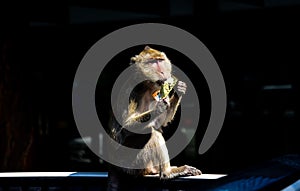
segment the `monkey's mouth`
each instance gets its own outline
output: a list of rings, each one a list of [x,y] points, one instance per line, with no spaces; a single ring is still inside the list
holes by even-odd
[[[167,76],[163,74],[158,74],[160,75],[160,79],[156,82],[160,85],[161,85],[165,83],[165,82],[171,78],[173,77],[171,76]]]
[[[156,83],[161,86],[163,85],[166,80],[167,79],[162,79],[164,80],[158,80]]]

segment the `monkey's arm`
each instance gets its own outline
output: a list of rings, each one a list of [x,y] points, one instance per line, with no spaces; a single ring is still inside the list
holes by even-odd
[[[123,128],[124,128],[132,132],[139,133],[149,133],[151,132],[146,130],[151,130],[151,128],[159,129],[164,124],[166,119],[167,119],[169,107],[167,103],[161,102],[156,102],[156,101],[151,103],[151,107],[149,106],[150,109],[145,112],[140,113],[138,108],[136,108],[136,103],[134,102],[130,102],[128,112],[125,118]]]
[[[148,110],[143,112],[137,112],[141,110],[141,109],[137,107],[137,103],[133,101],[130,102],[128,111],[124,121],[124,126],[128,128],[132,128],[133,127],[142,130],[145,128],[152,127],[156,129],[158,129],[162,127],[167,126],[167,124],[173,120],[179,105],[181,101],[182,95],[178,96],[178,94],[174,91],[176,90],[172,90],[166,100],[156,101],[154,100],[147,105]]]
[[[157,129],[157,130],[168,125],[168,123],[173,120],[176,113],[182,97],[186,90],[186,85],[184,82],[178,81],[177,87],[172,88],[165,97],[156,100],[153,96],[153,92],[156,92],[154,83],[145,82],[137,86],[133,91],[131,95],[131,100],[129,104],[128,109],[123,117],[123,124],[122,129],[126,129],[131,132],[139,133],[143,133],[148,131],[152,128]]]

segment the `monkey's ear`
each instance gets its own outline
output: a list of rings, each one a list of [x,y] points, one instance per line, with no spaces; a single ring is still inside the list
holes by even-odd
[[[135,64],[137,60],[136,55],[135,57],[131,57],[130,61],[130,65],[133,64]]]
[[[150,50],[151,49],[148,45],[146,46],[145,46],[144,50]]]

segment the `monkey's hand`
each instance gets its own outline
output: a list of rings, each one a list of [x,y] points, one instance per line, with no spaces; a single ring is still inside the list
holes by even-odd
[[[181,81],[178,81],[177,85],[176,90],[180,96],[181,95],[182,95],[186,93],[187,86],[185,82]]]
[[[154,115],[156,115],[156,116],[161,114],[165,112],[167,110],[168,106],[168,102],[164,101],[166,100],[160,100],[162,101],[157,101],[156,104],[154,112],[155,112]]]

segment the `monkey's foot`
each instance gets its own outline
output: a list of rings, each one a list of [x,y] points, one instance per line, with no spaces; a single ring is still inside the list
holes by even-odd
[[[163,172],[161,176],[162,179],[169,179],[177,177],[186,176],[193,176],[200,175],[203,173],[200,170],[194,167],[186,165],[178,167],[172,168],[171,167],[171,171],[167,172]]]

